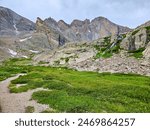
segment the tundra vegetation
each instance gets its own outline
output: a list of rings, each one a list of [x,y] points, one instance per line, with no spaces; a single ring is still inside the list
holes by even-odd
[[[146,112],[150,112],[150,77],[143,76],[134,74],[127,74],[117,73],[113,74],[109,73],[85,72],[81,72],[67,68],[44,66],[40,66],[40,64],[36,66],[32,66],[31,63],[32,61],[29,59],[13,59],[4,62],[0,68],[0,79],[1,81],[15,75],[19,73],[26,73],[26,75],[21,76],[17,79],[12,81],[9,87],[11,93],[18,93],[25,92],[32,89],[41,88],[45,88],[44,90],[35,92],[33,93],[32,98],[33,100],[37,100],[37,102],[43,104],[47,104],[55,110],[52,112],[109,112],[107,113],[114,112],[120,113],[123,112],[139,112],[137,113]],[[28,107],[26,112],[29,112],[33,110],[33,107]],[[17,88],[17,84],[23,84],[23,86]]]

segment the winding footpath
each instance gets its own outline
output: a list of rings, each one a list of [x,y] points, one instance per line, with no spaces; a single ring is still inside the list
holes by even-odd
[[[35,110],[34,112],[37,113],[41,112],[47,109],[49,109],[49,106],[48,105],[44,105],[40,104],[33,100],[31,100],[32,93],[40,90],[43,90],[43,88],[33,89],[35,90],[30,90],[26,92],[20,93],[14,94],[16,93],[11,93],[10,94],[9,89],[8,87],[11,81],[16,79],[21,75],[23,74],[19,74],[14,77],[9,78],[1,82],[0,83],[0,100],[1,112],[4,113],[23,113],[25,112],[25,108],[29,106],[33,106]]]

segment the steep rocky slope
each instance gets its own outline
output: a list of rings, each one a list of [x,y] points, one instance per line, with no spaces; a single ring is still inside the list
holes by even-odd
[[[31,56],[46,50],[49,49],[49,50],[52,49],[52,48],[45,33],[36,33],[35,30],[35,23],[19,15],[13,11],[7,8],[3,7],[0,6],[0,61],[2,61],[9,58],[17,58],[22,57],[27,58],[31,57]],[[53,41],[55,42],[54,39]]]
[[[37,17],[36,26],[36,32],[39,33],[46,35],[48,41],[51,45],[51,48],[54,49],[58,47],[60,45],[64,45],[66,41],[67,43],[68,41],[65,37],[61,32],[57,31],[57,29],[53,27],[49,27],[42,19],[38,18]],[[54,24],[50,25],[53,26],[53,25]]]
[[[13,11],[7,8],[3,7],[0,6],[0,35],[17,35],[21,32],[26,31],[31,31],[35,29],[35,24],[31,21],[19,15]]]
[[[37,33],[29,32],[29,33],[17,36],[11,37],[10,36],[0,37],[0,61],[10,58],[22,58],[20,57],[27,58],[31,58],[32,56],[45,51],[51,51],[52,47],[48,40],[46,35],[43,33]],[[58,42],[56,41],[52,40],[54,41],[52,42]]]

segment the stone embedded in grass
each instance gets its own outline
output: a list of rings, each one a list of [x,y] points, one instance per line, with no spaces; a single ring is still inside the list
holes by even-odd
[[[27,106],[25,109],[25,113],[33,113],[35,110],[34,106]]]

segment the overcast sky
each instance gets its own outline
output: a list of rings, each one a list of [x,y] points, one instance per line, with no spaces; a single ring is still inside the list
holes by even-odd
[[[83,20],[87,18],[92,19],[99,16],[102,16],[107,18],[113,22],[122,25],[134,28],[135,27],[149,20],[150,20],[150,0],[0,0],[0,5],[11,9],[21,15],[35,22],[36,18],[36,17],[40,17],[43,19],[50,17],[51,17],[57,20],[63,19],[65,22],[70,23],[74,19],[78,19]]]

